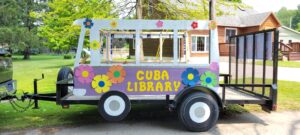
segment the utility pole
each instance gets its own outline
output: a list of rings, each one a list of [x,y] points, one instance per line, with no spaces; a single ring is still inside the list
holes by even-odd
[[[137,0],[136,3],[136,18],[139,20],[143,18],[142,15],[142,0]],[[143,40],[144,39],[140,38],[140,60],[144,60],[144,56],[143,45]],[[141,30],[140,32],[142,32]]]
[[[209,20],[211,21],[215,21],[215,17],[216,13],[215,12],[215,8],[216,0],[210,0],[209,3]],[[211,53],[211,48],[212,34],[210,30],[209,33],[209,64],[211,61],[211,55],[212,51]]]

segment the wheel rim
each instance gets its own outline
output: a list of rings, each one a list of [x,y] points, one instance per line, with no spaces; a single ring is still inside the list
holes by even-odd
[[[107,98],[104,103],[104,110],[108,115],[113,116],[118,116],[122,114],[124,112],[125,108],[125,103],[124,99],[119,96],[111,96]]]
[[[210,116],[211,111],[209,106],[206,103],[202,102],[198,102],[194,103],[191,107],[190,106],[189,113],[191,120],[195,122],[196,123],[201,123],[207,121]]]

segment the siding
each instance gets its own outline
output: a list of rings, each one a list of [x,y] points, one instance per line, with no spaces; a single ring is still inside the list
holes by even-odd
[[[191,36],[194,35],[209,35],[209,30],[190,30],[192,31],[188,31],[188,38],[189,36],[188,41],[189,46],[190,50],[189,48],[190,51],[190,57],[205,57],[209,56],[209,53],[193,53],[191,52],[192,50],[192,41]]]
[[[269,29],[280,27],[280,23],[279,25],[278,23],[273,15],[270,16],[266,19],[264,23],[262,23],[261,27],[260,25],[260,30],[264,30]]]

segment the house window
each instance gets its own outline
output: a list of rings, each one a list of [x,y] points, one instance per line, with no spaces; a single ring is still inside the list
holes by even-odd
[[[225,41],[227,43],[229,43],[229,40],[230,36],[233,36],[237,34],[237,29],[233,28],[226,28],[225,31],[226,38]],[[232,41],[233,43],[236,41]]]
[[[208,36],[192,36],[192,52],[208,52],[209,50],[209,40]]]

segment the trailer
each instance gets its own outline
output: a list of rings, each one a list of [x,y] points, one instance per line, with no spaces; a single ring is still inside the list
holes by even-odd
[[[24,94],[24,97],[29,97],[34,100],[34,108],[39,108],[38,103],[39,100],[53,101],[64,108],[68,108],[74,104],[96,105],[101,116],[108,121],[119,121],[123,119],[127,116],[131,109],[131,104],[164,104],[179,115],[179,119],[188,130],[193,131],[207,131],[215,125],[218,119],[220,111],[230,104],[236,104],[240,105],[251,104],[261,105],[263,110],[270,112],[276,110],[277,104],[277,74],[278,52],[278,31],[275,29],[266,30],[242,35],[238,35],[230,37],[228,63],[228,67],[222,67],[219,61],[218,35],[215,21],[195,20],[104,20],[84,18],[75,21],[74,25],[82,26],[78,44],[74,66],[74,70],[68,67],[62,67],[58,74],[56,85],[56,92],[48,94],[39,94],[37,87],[37,82],[43,78],[34,80],[34,94]],[[205,64],[191,64],[186,56],[181,56],[178,51],[179,45],[178,39],[186,41],[186,30],[210,30],[209,43],[209,62]],[[141,49],[140,40],[144,38],[162,38],[167,30],[168,32],[168,37],[173,39],[173,59],[167,61],[149,62],[142,60],[140,55]],[[130,62],[114,62],[111,56],[112,52],[112,38],[128,38],[134,40],[135,49],[135,60]],[[82,61],[82,52],[89,52],[90,58],[90,62]],[[85,46],[84,39],[89,32],[89,44]],[[228,74],[220,73],[220,68],[228,68]],[[185,43],[184,50],[186,55],[190,50],[189,46]],[[272,64],[272,66],[267,66],[267,62]],[[219,80],[224,80],[220,84]]]

